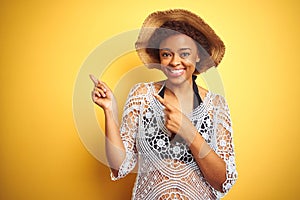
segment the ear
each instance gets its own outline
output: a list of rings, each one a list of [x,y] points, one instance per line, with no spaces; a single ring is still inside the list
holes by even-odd
[[[200,57],[197,53],[196,62],[196,63],[200,62]]]

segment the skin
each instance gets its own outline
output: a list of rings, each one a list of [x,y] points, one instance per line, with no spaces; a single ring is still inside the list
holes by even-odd
[[[169,37],[162,41],[160,45],[160,51],[161,69],[166,76],[166,88],[164,98],[161,98],[158,94],[153,94],[156,99],[165,107],[164,111],[165,115],[165,126],[171,133],[180,135],[189,145],[191,151],[201,171],[208,182],[217,190],[222,191],[222,185],[226,179],[226,165],[223,159],[218,156],[208,145],[188,118],[183,114],[192,112],[193,107],[192,103],[194,94],[192,86],[192,75],[195,70],[196,62],[200,61],[196,45],[190,37],[182,34],[178,34]],[[125,150],[119,133],[119,125],[116,119],[118,115],[115,99],[112,92],[105,83],[96,79],[95,77],[91,76],[95,86],[92,95],[93,101],[103,109],[105,116],[106,150],[107,158],[114,174],[117,175],[119,166],[121,165],[125,157]],[[205,93],[202,88],[200,91],[201,98],[204,99]],[[156,82],[155,86],[158,90],[161,84]]]
[[[106,152],[106,156],[111,169],[115,176],[117,176],[118,170],[122,163],[125,158],[125,148],[121,139],[119,128],[118,117],[118,110],[116,101],[114,96],[110,88],[104,82],[97,80],[97,78],[92,75],[89,76],[94,83],[94,89],[92,92],[92,98],[93,102],[102,108],[104,112],[105,118],[105,131],[106,139],[105,144]]]

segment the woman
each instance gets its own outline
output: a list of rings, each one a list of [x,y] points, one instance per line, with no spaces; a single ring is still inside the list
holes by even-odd
[[[206,90],[196,84],[195,79],[197,74],[204,72],[211,67],[219,64],[225,52],[224,44],[211,28],[198,16],[186,10],[177,9],[175,10],[161,11],[153,13],[146,19],[140,32],[136,47],[138,54],[143,62],[150,68],[159,68],[166,76],[166,80],[160,82],[142,83],[135,85],[131,90],[127,99],[120,128],[116,119],[118,115],[115,99],[112,92],[106,84],[91,76],[95,84],[92,94],[93,101],[104,110],[105,118],[106,148],[107,158],[111,168],[111,178],[116,180],[125,176],[132,171],[138,161],[138,173],[134,187],[132,199],[218,199],[226,194],[235,182],[237,177],[230,116],[227,104],[223,97]]]

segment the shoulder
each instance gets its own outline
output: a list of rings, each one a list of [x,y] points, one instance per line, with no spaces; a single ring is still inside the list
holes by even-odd
[[[211,92],[209,93],[211,94],[210,97],[211,97],[210,101],[213,108],[216,112],[220,112],[229,114],[230,115],[229,107],[225,98],[223,95]]]
[[[131,92],[134,92],[136,94],[147,94],[149,92],[158,92],[161,88],[164,83],[164,81],[158,81],[156,82],[143,82],[135,84],[131,89]]]
[[[218,101],[220,95],[213,92],[202,87],[198,85],[197,84],[198,88],[199,94],[202,100],[207,99],[210,101],[214,101],[212,102]]]
[[[199,93],[202,99],[205,99],[207,97],[215,107],[216,106],[228,105],[227,104],[225,97],[223,95],[216,93],[215,93],[200,86],[198,86]]]
[[[208,93],[209,93],[209,91],[202,87],[198,85],[197,85],[199,93],[200,96],[202,100],[206,98]]]
[[[153,82],[140,82],[142,83],[138,83],[133,86],[130,91],[130,95],[137,95],[146,94],[150,92],[151,88],[153,88]]]

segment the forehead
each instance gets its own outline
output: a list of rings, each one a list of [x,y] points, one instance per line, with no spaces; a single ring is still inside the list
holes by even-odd
[[[165,48],[173,49],[173,50],[185,48],[189,48],[192,49],[192,50],[197,48],[196,44],[194,40],[188,36],[184,34],[175,34],[177,35],[172,35],[168,37],[161,41],[160,45],[159,46],[160,49]]]

